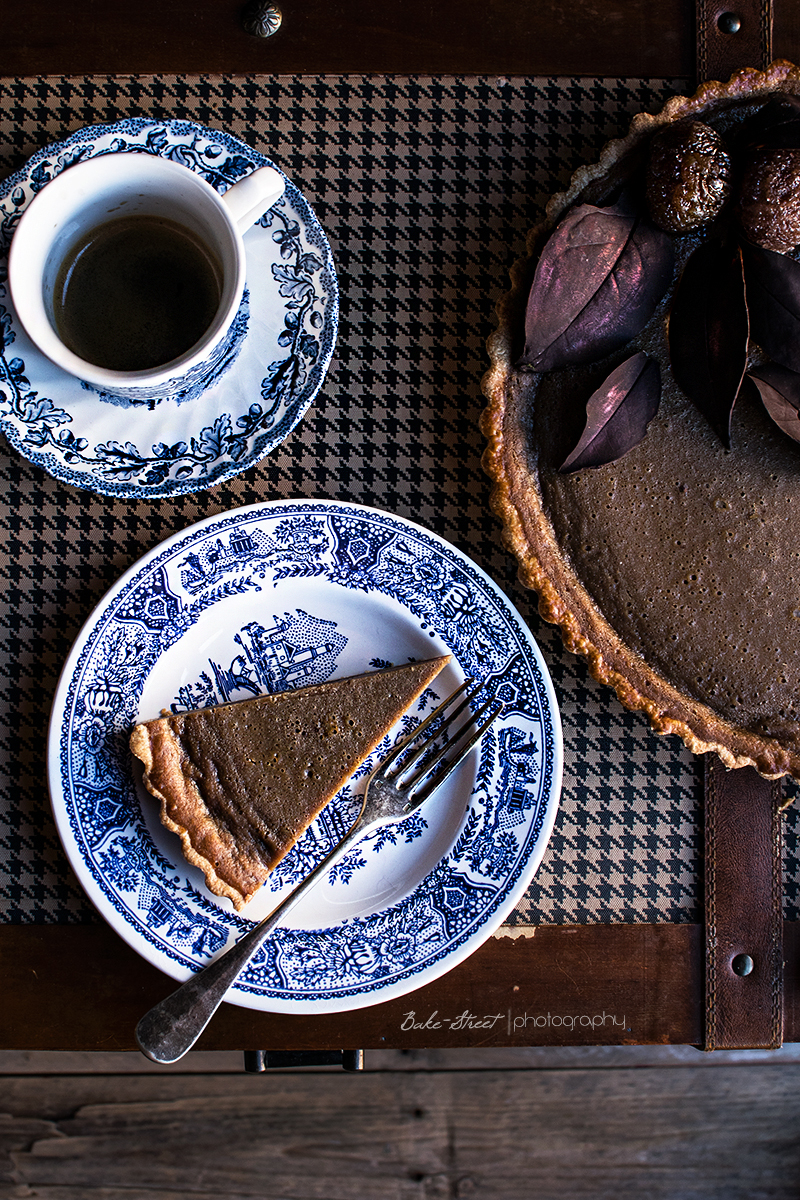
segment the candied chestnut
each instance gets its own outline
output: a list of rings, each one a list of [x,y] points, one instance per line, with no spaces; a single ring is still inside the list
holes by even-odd
[[[784,253],[791,250],[800,243],[800,150],[786,149],[761,149],[751,153],[744,168],[740,190],[739,215],[743,231],[748,240],[769,250]]]
[[[646,182],[646,195],[652,221],[666,231],[675,234],[687,233],[709,222],[718,215],[731,194],[732,174],[730,158],[720,137],[714,129],[700,122],[682,121],[664,128],[654,136],[651,142]]]

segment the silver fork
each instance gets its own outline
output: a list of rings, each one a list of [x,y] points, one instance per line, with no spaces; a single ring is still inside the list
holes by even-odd
[[[153,1061],[166,1064],[177,1061],[193,1046],[232,985],[270,933],[331,865],[368,831],[401,820],[416,810],[452,773],[498,715],[504,704],[495,698],[488,699],[474,715],[470,710],[464,722],[440,746],[439,741],[485,686],[468,678],[406,737],[402,738],[370,773],[358,817],[338,844],[271,913],[230,948],[153,1008],[138,1023],[135,1037],[142,1052]],[[439,725],[435,724],[460,695],[462,700]],[[432,736],[420,737],[433,726]],[[437,749],[426,757],[432,745]]]

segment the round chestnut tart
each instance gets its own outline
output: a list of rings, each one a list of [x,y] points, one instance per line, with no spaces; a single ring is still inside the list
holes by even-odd
[[[637,115],[626,138],[608,144],[597,163],[579,169],[566,192],[551,199],[544,222],[529,234],[527,257],[512,270],[512,288],[498,306],[499,324],[489,343],[491,367],[484,379],[485,468],[493,481],[492,503],[519,564],[521,582],[538,593],[541,616],[560,627],[566,647],[584,657],[594,678],[613,687],[624,706],[645,713],[655,731],[680,735],[694,753],[716,752],[728,767],[754,766],[764,777],[800,776],[800,99],[800,69],[779,61],[763,72],[743,71],[726,83],[705,83],[693,97],[673,97],[658,115]]]

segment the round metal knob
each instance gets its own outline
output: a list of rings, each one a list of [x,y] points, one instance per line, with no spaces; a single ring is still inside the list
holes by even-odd
[[[266,0],[249,0],[241,12],[241,23],[245,32],[252,36],[265,38],[273,36],[281,26],[282,20],[282,11],[275,5],[270,3]]]
[[[735,12],[725,12],[719,18],[717,24],[721,32],[728,34],[735,34],[740,31],[742,24],[741,18]]]
[[[731,967],[735,974],[742,977],[749,975],[754,970],[754,962],[751,956],[744,954],[738,954],[733,959],[731,963]]]

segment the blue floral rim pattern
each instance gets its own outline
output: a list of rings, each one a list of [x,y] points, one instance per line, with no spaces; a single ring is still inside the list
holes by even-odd
[[[547,670],[524,622],[487,576],[456,549],[419,526],[375,510],[328,502],[301,501],[250,506],[202,522],[153,550],[112,589],[86,626],[67,661],[55,700],[50,734],[49,777],[56,819],[65,849],[85,889],[104,917],[143,955],[179,979],[198,969],[253,922],[207,892],[200,876],[183,861],[177,839],[160,829],[151,798],[137,784],[126,741],[132,725],[168,706],[177,711],[292,687],[450,650],[458,674],[484,678],[505,703],[504,711],[461,772],[439,808],[426,806],[411,822],[369,835],[330,871],[325,894],[302,927],[278,929],[232,990],[231,1001],[251,1007],[289,1011],[339,1011],[403,994],[451,968],[493,932],[523,893],[541,859],[554,821],[561,781],[561,726]],[[265,884],[266,907],[327,853],[350,824],[358,785],[389,742],[385,742],[323,813]],[[408,729],[452,683],[438,682],[401,724]],[[372,899],[375,878],[398,879],[394,893],[377,905]]]

